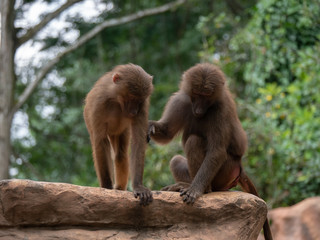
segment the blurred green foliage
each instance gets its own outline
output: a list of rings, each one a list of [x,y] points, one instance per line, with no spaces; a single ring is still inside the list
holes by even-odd
[[[29,129],[32,135],[14,141],[13,148],[16,156],[11,165],[19,171],[17,177],[41,180],[71,182],[76,184],[98,186],[92,161],[89,137],[82,116],[83,99],[99,76],[116,65],[130,62],[141,65],[147,72],[154,76],[155,89],[151,99],[149,119],[159,119],[165,104],[172,93],[177,90],[181,74],[191,66],[200,61],[208,61],[219,65],[226,73],[231,90],[235,93],[240,118],[249,138],[249,148],[244,160],[246,170],[256,184],[263,198],[267,200],[270,206],[290,205],[308,197],[320,194],[320,59],[320,6],[318,0],[279,0],[241,1],[242,6],[227,5],[238,1],[194,1],[188,2],[176,11],[149,17],[124,25],[107,29],[85,45],[63,59],[58,65],[56,70],[63,83],[59,85],[50,84],[49,76],[23,107],[22,111],[28,114]],[[167,146],[159,146],[151,142],[146,153],[144,183],[154,190],[174,182],[169,170],[169,162],[173,155],[182,154],[179,138]],[[100,19],[119,17],[143,9],[160,5],[169,1],[114,1],[114,9],[110,12],[101,14]],[[93,28],[95,23],[88,23],[79,17],[70,20],[74,29],[79,29],[81,35]],[[66,44],[56,39],[43,39],[47,45],[44,49],[49,49],[53,46]],[[18,88],[22,90],[26,83],[18,79]]]
[[[254,179],[263,197],[268,200],[269,206],[291,205],[305,198],[320,194],[320,99],[319,95],[320,87],[320,6],[318,1],[307,1],[285,0],[275,1],[261,0],[252,11],[253,16],[249,23],[228,41],[223,42],[228,46],[223,49],[215,49],[216,43],[211,50],[209,45],[202,57],[213,56],[219,52],[219,63],[231,80],[231,87],[237,95],[237,101],[241,118],[243,125],[249,136],[249,146],[244,167]],[[213,30],[217,31],[217,26],[227,26],[231,21],[221,14],[221,18],[214,18]],[[209,38],[217,41],[217,34]],[[204,26],[209,26],[212,21]]]

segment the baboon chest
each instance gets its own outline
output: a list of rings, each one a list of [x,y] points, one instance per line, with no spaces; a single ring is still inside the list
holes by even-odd
[[[119,117],[112,117],[108,119],[107,124],[107,130],[108,134],[113,135],[118,135],[125,131],[131,125],[131,121],[129,118]]]

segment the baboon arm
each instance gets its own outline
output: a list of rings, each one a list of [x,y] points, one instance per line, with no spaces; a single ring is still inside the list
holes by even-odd
[[[226,151],[222,149],[218,149],[214,152],[209,151],[206,155],[204,160],[200,167],[200,168],[195,177],[192,183],[191,187],[199,189],[203,194],[207,188],[211,183],[214,178],[224,162],[227,156]]]
[[[132,182],[133,188],[138,185],[142,185],[144,165],[145,152],[146,144],[146,140],[147,131],[146,127],[148,123],[147,116],[146,112],[143,110],[141,110],[139,117],[136,118],[132,120],[131,129],[131,134],[132,138],[131,141],[131,145],[130,162],[131,170],[130,174],[132,178]]]
[[[187,120],[190,119],[191,107],[189,97],[184,94],[178,92],[171,97],[167,104],[160,120],[158,121],[149,121],[149,134],[152,139],[158,143],[165,144],[169,142],[183,129],[185,125]]]

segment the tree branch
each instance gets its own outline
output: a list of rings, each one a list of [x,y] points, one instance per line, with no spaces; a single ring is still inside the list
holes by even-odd
[[[69,0],[59,8],[53,12],[49,14],[46,15],[38,24],[31,28],[27,30],[27,31],[24,35],[19,38],[18,39],[17,48],[32,38],[41,30],[51,21],[72,5],[78,2],[83,1],[81,0]]]
[[[78,48],[88,41],[94,37],[99,33],[106,28],[119,25],[133,21],[142,18],[149,16],[154,15],[168,11],[174,9],[180,5],[186,2],[186,0],[179,0],[157,7],[139,11],[133,14],[118,18],[110,19],[103,22],[81,37],[74,43],[61,52],[53,59],[46,64],[38,73],[35,80],[29,84],[19,98],[18,101],[13,108],[11,112],[12,115],[25,103],[40,82],[53,68],[60,60],[64,56]]]
[[[244,9],[240,3],[238,1],[234,0],[226,0],[228,6],[231,11],[234,15],[238,15],[242,13],[244,10]]]

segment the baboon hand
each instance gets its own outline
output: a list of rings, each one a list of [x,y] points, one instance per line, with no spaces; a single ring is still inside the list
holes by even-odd
[[[194,189],[192,186],[184,190],[180,191],[180,195],[185,203],[190,204],[192,205],[198,197],[200,197],[203,193],[198,190]]]
[[[153,121],[149,121],[148,127],[147,138],[147,143],[149,143],[151,139],[151,136],[154,135],[156,130],[155,131],[155,126]]]
[[[134,195],[135,198],[139,198],[140,200],[140,205],[146,206],[147,205],[153,201],[152,192],[147,188],[141,185],[141,186],[134,187],[133,191]]]

